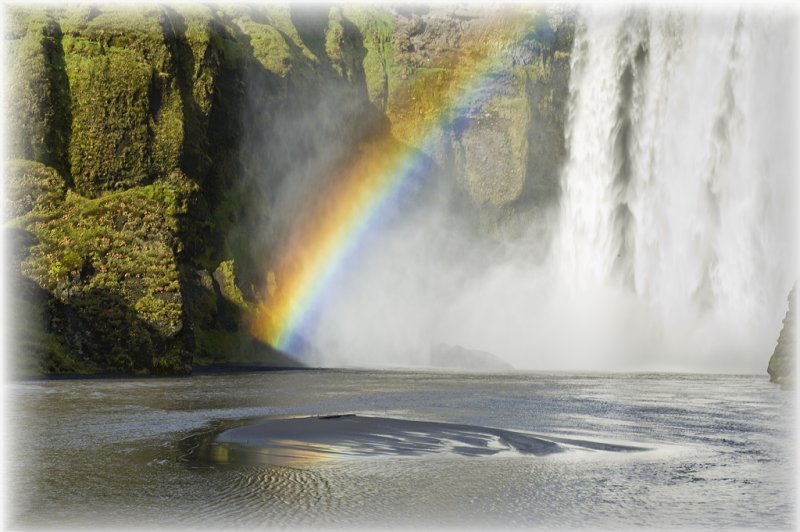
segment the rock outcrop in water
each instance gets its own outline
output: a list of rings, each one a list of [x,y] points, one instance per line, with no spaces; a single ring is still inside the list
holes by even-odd
[[[507,45],[493,31],[494,12],[477,9],[379,8],[214,7],[186,6],[12,8],[5,33],[8,53],[8,151],[4,229],[11,245],[8,264],[14,337],[10,345],[15,373],[186,373],[194,363],[280,364],[276,351],[248,335],[244,321],[267,280],[265,268],[276,235],[254,230],[284,215],[274,193],[278,183],[298,178],[297,173],[319,174],[379,130],[413,146],[414,132],[399,127],[400,118],[437,111],[432,104],[447,98],[447,68],[466,38],[478,36],[499,47]],[[564,156],[564,121],[573,26],[568,13],[542,10],[532,31],[513,42],[514,65],[481,117],[468,105],[461,110],[470,124],[429,155],[434,164],[447,169],[483,231],[497,231],[534,212],[557,193],[557,170]]]
[[[515,368],[495,355],[485,351],[464,348],[458,345],[438,344],[431,349],[430,354],[430,366],[437,368],[456,370],[477,371],[494,371],[498,372],[511,371]]]
[[[304,417],[271,419],[227,430],[217,435],[210,441],[202,442],[192,451],[193,459],[214,464],[246,463],[284,465],[345,458],[388,456],[422,457],[439,454],[467,457],[484,457],[507,453],[514,455],[543,457],[562,452],[578,450],[597,452],[625,453],[649,451],[644,447],[549,436],[545,437],[523,432],[471,425],[344,414],[315,417]]]
[[[770,381],[781,385],[782,388],[789,388],[795,386],[795,380],[796,352],[797,348],[796,339],[796,285],[790,293],[788,299],[789,305],[775,349],[770,359],[767,372],[770,376]]]

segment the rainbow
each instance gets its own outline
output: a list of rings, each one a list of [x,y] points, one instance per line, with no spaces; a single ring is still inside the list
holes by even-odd
[[[262,299],[250,317],[250,332],[256,337],[291,355],[299,355],[304,349],[303,331],[307,331],[323,311],[326,298],[336,284],[335,280],[358,255],[369,234],[381,225],[382,216],[425,173],[423,157],[438,139],[441,131],[453,128],[456,117],[464,119],[464,110],[478,108],[491,98],[494,78],[510,68],[506,52],[532,20],[530,14],[504,19],[501,26],[483,34],[470,45],[462,46],[462,50],[440,74],[433,86],[424,86],[426,105],[424,109],[416,108],[411,90],[406,99],[409,106],[397,105],[399,118],[392,126],[392,131],[362,145],[357,156],[349,161],[328,180],[331,186],[321,191],[307,214],[292,228],[286,244],[282,247],[276,267],[267,274],[267,286]],[[468,124],[461,122],[457,125],[462,128]]]

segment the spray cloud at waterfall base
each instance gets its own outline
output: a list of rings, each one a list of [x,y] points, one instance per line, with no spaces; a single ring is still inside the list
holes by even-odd
[[[399,193],[354,192],[346,197],[351,205],[324,210],[318,226],[346,232],[319,245],[330,247],[296,287],[279,270],[272,280],[290,301],[313,282],[323,283],[294,331],[295,343],[281,346],[307,362],[322,365],[386,366],[429,365],[431,350],[442,343],[490,352],[519,369],[762,372],[779,332],[788,293],[796,278],[796,42],[794,20],[779,10],[633,10],[597,11],[587,8],[579,11],[571,60],[565,139],[567,148],[556,198],[539,206],[516,231],[481,231],[454,197],[454,187],[442,184],[464,181],[448,163],[448,140],[474,124],[463,116],[476,116],[499,89],[494,85],[513,64],[513,46],[482,55],[487,64],[462,66],[450,84],[460,87],[441,100],[438,119],[407,124],[417,129],[403,144],[377,142],[371,149],[392,161],[355,162],[354,185],[384,190],[397,184]]]

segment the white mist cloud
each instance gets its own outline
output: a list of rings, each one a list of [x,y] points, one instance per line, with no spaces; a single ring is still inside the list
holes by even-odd
[[[404,214],[368,240],[358,255],[348,262],[309,337],[326,365],[385,366],[426,365],[432,346],[442,343],[487,351],[523,370],[764,372],[786,309],[786,296],[797,275],[796,240],[796,83],[795,61],[785,62],[775,50],[797,55],[794,27],[777,13],[735,12],[714,13],[653,11],[640,12],[636,31],[623,24],[623,14],[605,12],[599,21],[589,16],[576,39],[576,54],[595,54],[600,58],[575,57],[568,129],[570,156],[563,173],[561,203],[533,218],[525,235],[504,242],[476,230],[477,209],[453,208],[457,178],[439,167]],[[289,211],[306,180],[293,177],[277,195]],[[623,74],[631,64],[629,100],[621,100]],[[629,136],[620,153],[620,116],[628,120]],[[619,185],[620,156],[630,168],[626,186]],[[631,211],[622,227],[616,215],[622,205]],[[330,160],[323,143],[308,152]],[[325,105],[315,108],[312,122],[325,114]],[[636,64],[640,42],[647,58]],[[316,161],[304,161],[298,168],[314,168]]]

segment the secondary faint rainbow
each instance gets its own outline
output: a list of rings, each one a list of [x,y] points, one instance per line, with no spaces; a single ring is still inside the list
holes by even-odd
[[[253,335],[287,353],[296,354],[302,350],[302,333],[323,309],[325,298],[335,284],[334,280],[358,254],[358,247],[364,244],[366,235],[380,225],[381,214],[390,208],[424,171],[421,157],[453,119],[465,117],[457,110],[467,107],[472,109],[491,96],[492,77],[509,68],[505,51],[531,20],[530,14],[514,18],[505,17],[500,26],[478,36],[471,42],[462,46],[461,50],[441,72],[434,85],[422,89],[434,91],[426,96],[426,109],[417,109],[412,89],[407,96],[407,100],[394,107],[400,111],[390,134],[385,134],[363,145],[355,158],[334,171],[335,175],[326,181],[332,185],[321,190],[309,211],[299,217],[268,276],[267,286],[261,302],[250,316],[250,330]]]

